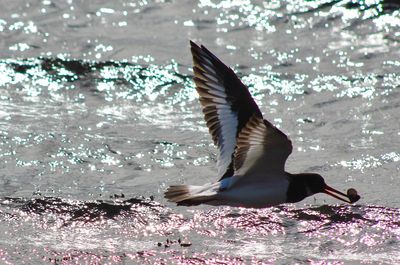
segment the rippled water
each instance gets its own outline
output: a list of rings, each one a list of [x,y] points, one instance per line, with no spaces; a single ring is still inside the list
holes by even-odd
[[[400,48],[400,14],[398,1],[252,1],[240,0],[210,1],[46,1],[9,1],[0,12],[0,264],[67,264],[204,263],[353,264],[400,264],[400,200],[398,189],[400,185]],[[290,136],[295,146],[286,166],[289,172],[313,171],[322,174],[330,185],[339,189],[356,188],[363,198],[355,205],[343,205],[323,195],[317,195],[299,203],[259,210],[201,206],[191,208],[175,206],[165,201],[162,194],[168,185],[180,183],[199,184],[215,180],[215,150],[205,125],[192,81],[189,39],[205,45],[233,68],[249,87],[265,116]]]

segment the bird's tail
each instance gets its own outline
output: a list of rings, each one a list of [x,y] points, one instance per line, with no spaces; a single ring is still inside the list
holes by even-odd
[[[175,186],[170,186],[165,193],[164,196],[168,201],[177,203],[177,205],[188,206],[192,206],[210,202],[215,199],[217,193],[213,186],[203,186],[181,185],[177,185]]]

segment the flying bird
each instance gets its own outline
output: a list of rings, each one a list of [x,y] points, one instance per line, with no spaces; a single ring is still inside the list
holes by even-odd
[[[226,205],[238,207],[263,208],[285,203],[295,203],[317,193],[325,193],[347,203],[354,203],[361,198],[354,189],[349,189],[346,194],[328,186],[321,175],[314,173],[291,174],[285,171],[285,163],[292,150],[292,144],[289,138],[285,134],[263,117],[261,112],[246,86],[241,82],[232,69],[227,66],[206,48],[190,41],[193,62],[194,80],[206,123],[213,140],[218,149],[217,164],[219,181],[201,186],[187,185],[180,185],[170,186],[165,193],[165,198],[179,205],[190,206],[202,204],[215,205]]]

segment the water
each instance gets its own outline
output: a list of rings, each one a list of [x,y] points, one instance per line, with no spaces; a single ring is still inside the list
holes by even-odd
[[[3,1],[0,15],[0,264],[127,264],[214,263],[343,264],[398,264],[400,260],[400,199],[398,195],[400,163],[400,91],[399,6],[396,1],[191,1],[43,1]],[[330,185],[344,191],[350,187],[356,188],[363,198],[355,205],[344,205],[324,195],[317,195],[299,203],[259,210],[202,206],[191,208],[177,207],[165,201],[163,193],[168,185],[180,183],[201,184],[215,180],[215,150],[205,125],[192,81],[189,39],[205,45],[235,70],[249,87],[265,117],[289,134],[295,148],[287,163],[287,170],[292,173],[309,171],[321,173]]]

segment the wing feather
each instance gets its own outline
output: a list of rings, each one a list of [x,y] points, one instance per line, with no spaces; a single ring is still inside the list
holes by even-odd
[[[233,165],[233,158],[237,141],[237,137],[239,133],[253,115],[262,118],[262,114],[249,92],[247,87],[243,84],[235,74],[232,69],[223,64],[219,59],[203,46],[199,46],[190,41],[193,59],[194,81],[196,85],[196,89],[199,94],[204,116],[206,123],[215,145],[218,147],[218,159],[217,161],[218,173],[221,179],[232,176],[234,172]]]
[[[285,163],[292,150],[292,144],[289,138],[277,128],[267,121],[255,115],[254,114],[238,135],[237,144],[234,155],[234,162],[235,178],[231,183],[236,183],[242,179],[251,178],[262,179],[266,177],[281,176],[284,171]],[[270,173],[277,173],[275,174],[268,174]]]

